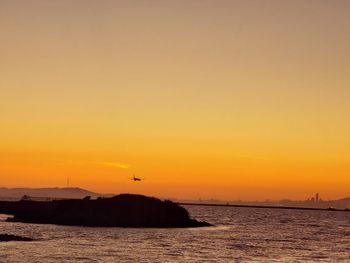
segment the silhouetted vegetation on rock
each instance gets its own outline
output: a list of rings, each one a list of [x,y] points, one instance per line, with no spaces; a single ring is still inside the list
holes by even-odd
[[[23,200],[15,202],[4,201],[0,203],[0,213],[12,214],[14,217],[7,220],[11,221],[29,223],[56,224],[63,225],[91,226],[112,227],[193,227],[210,226],[210,224],[191,219],[186,209],[170,201],[162,201],[156,198],[130,194],[123,194],[110,198],[102,198],[91,200],[90,198],[48,201],[37,201]]]

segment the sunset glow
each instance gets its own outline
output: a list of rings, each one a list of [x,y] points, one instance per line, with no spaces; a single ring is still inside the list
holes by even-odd
[[[350,174],[350,1],[245,1],[135,1],[99,1],[89,0],[35,1],[0,0],[0,165],[1,187],[65,187],[68,176],[73,187],[80,187],[101,193],[140,193],[153,196],[185,199],[212,198],[226,200],[304,199],[318,191],[326,200],[349,196]],[[131,180],[133,174],[145,179],[137,184]]]

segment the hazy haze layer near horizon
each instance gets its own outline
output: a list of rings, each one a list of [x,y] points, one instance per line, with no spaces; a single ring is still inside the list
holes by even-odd
[[[256,200],[288,198],[303,199],[317,192],[325,199],[334,199],[349,196],[350,174],[350,1],[331,1],[253,1],[111,1],[107,0],[43,1],[0,0],[0,186],[27,187],[65,186],[68,176],[71,184],[98,192],[131,192],[163,197],[237,199]],[[129,180],[133,173],[146,180],[136,183]]]

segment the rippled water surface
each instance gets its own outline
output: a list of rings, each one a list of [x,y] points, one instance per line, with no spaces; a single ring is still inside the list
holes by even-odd
[[[73,227],[50,225],[40,225],[4,222],[5,217],[0,218],[0,233],[14,234],[32,237],[38,240],[33,242],[0,242],[0,262],[171,262],[350,262],[350,212],[285,210],[248,208],[212,207],[186,206],[194,218],[207,221],[217,226],[213,227],[190,229],[142,229]]]

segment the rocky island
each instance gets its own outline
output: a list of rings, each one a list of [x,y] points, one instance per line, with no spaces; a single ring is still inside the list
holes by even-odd
[[[0,234],[0,242],[17,241],[33,241],[33,239],[27,237],[23,237],[9,234]]]
[[[209,223],[191,219],[187,210],[171,201],[163,201],[159,199],[142,195],[126,194],[121,194],[110,198],[105,198],[91,199],[87,197],[83,199],[70,199],[64,200],[42,201],[23,200],[17,201],[0,201],[0,213],[5,214],[14,215],[8,221],[28,223],[53,224],[79,226],[110,227],[145,227],[168,228],[198,227],[211,226]]]

